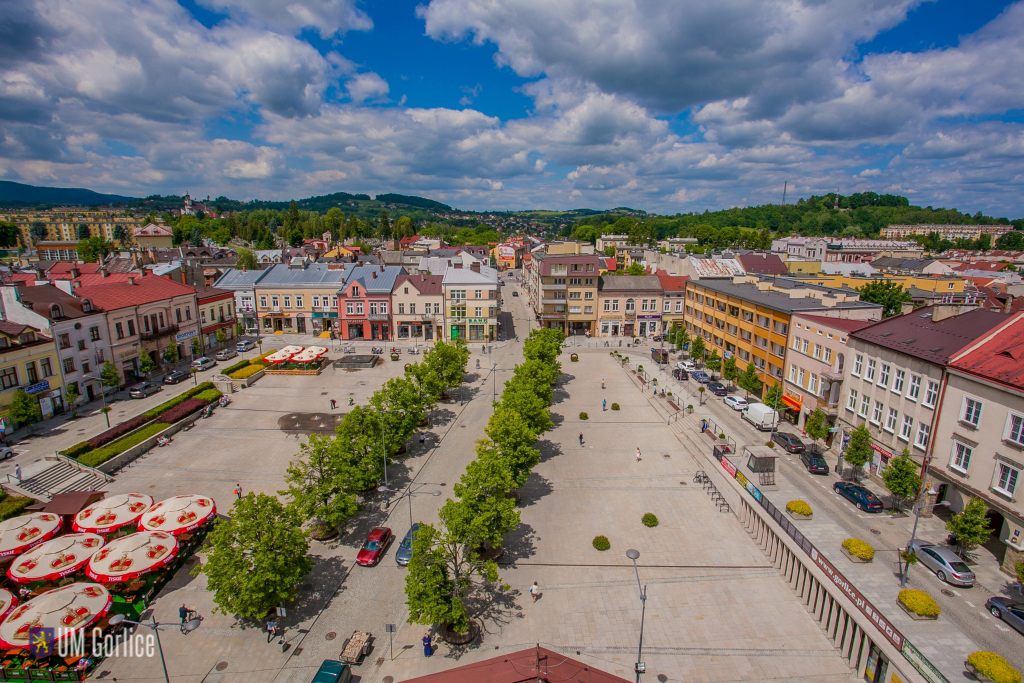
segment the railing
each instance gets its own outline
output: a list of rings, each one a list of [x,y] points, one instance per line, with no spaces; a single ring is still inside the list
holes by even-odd
[[[56,459],[80,471],[88,471],[106,482],[114,481],[114,478],[108,474],[96,468],[89,466],[87,466],[74,459],[56,452]]]
[[[176,334],[179,330],[179,326],[175,324],[159,330],[155,330],[140,333],[140,339],[145,340],[150,340],[159,338],[173,334]]]

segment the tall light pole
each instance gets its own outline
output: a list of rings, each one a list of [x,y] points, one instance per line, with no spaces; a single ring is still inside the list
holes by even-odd
[[[912,535],[906,549],[907,553],[911,552],[916,536],[916,532],[922,508],[923,509],[942,506],[945,507],[950,505],[950,501],[943,501],[933,504],[915,505],[915,522],[912,531]],[[909,570],[909,565],[904,558],[904,567],[901,576],[901,588],[905,587]]]
[[[381,419],[381,432],[383,459],[383,470],[384,482],[383,491],[389,494],[387,468],[388,464],[387,453],[387,448],[385,436],[385,420]],[[405,414],[405,410],[379,410],[380,414],[385,414],[398,413]],[[390,495],[386,499],[386,505],[390,505]]]
[[[123,614],[115,614],[108,622],[110,626],[114,626],[123,623],[133,624],[139,626],[144,626],[153,630],[155,634],[157,647],[163,671],[165,683],[170,683],[164,656],[159,635],[159,627],[161,626],[153,616],[152,623],[132,621],[125,618]],[[183,623],[182,627],[185,631],[190,632],[196,630],[199,626],[201,622],[197,617]]]
[[[412,496],[417,495],[427,495],[438,496],[442,495],[442,491],[438,490],[432,491],[412,491],[411,488],[412,484],[410,483],[405,492],[404,492],[396,498],[396,501],[404,497],[409,499],[409,511],[410,529],[413,524],[412,501]],[[389,492],[386,486],[381,486],[377,488],[378,492]],[[421,485],[427,485],[426,483]]]
[[[641,679],[641,674],[646,672],[645,665],[642,659],[642,646],[646,601],[647,597],[646,592],[646,586],[641,587],[637,565],[637,560],[640,555],[638,551],[634,549],[627,549],[626,556],[632,560],[636,575],[642,608],[641,617],[641,622],[637,660],[635,665],[636,683],[640,683]]]

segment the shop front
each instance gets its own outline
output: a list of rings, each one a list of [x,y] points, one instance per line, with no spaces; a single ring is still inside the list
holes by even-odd
[[[55,414],[64,413],[64,406],[60,388],[55,389],[51,389],[48,380],[43,380],[24,388],[26,393],[34,398],[38,401],[43,418],[46,419],[51,417]]]
[[[492,331],[488,329],[488,319],[484,318],[467,318],[468,330],[468,341],[485,341],[489,339]]]
[[[787,388],[782,394],[781,399],[784,405],[780,406],[781,410],[781,418],[794,425],[799,425],[801,410],[802,412],[804,398],[802,394],[793,391]]]
[[[368,338],[366,327],[367,327],[365,320],[357,320],[347,319],[344,321],[346,334],[344,338],[348,340],[359,340]]]
[[[397,339],[402,340],[417,340],[429,341],[433,339],[433,329],[431,320],[399,320],[396,324]]]
[[[600,321],[600,334],[602,337],[607,336],[619,336],[622,326],[622,322],[620,318],[602,318]]]
[[[310,321],[313,335],[319,335],[325,332],[330,333],[337,333],[338,314],[335,312],[331,313],[319,312],[313,312],[312,317]]]
[[[637,321],[637,336],[643,337],[654,336],[658,334],[660,323],[660,315],[654,316],[638,316]]]

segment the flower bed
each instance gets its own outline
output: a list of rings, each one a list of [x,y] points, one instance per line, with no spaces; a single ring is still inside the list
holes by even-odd
[[[148,411],[144,414],[152,419],[156,418],[160,413],[181,403],[186,400],[195,396],[207,390],[215,388],[212,382],[204,382],[184,392],[178,396],[163,403]]]
[[[234,371],[223,373],[231,379],[245,379],[254,375],[265,369],[265,366],[261,364],[247,364],[246,366]]]
[[[118,439],[141,426],[151,420],[144,415],[139,415],[117,425],[88,440],[88,442],[94,449]]]
[[[247,360],[242,360],[224,369],[221,373],[228,376],[235,372],[248,367],[251,365],[251,361]]]
[[[898,604],[913,618],[921,617],[920,618],[932,620],[937,619],[941,611],[940,607],[928,593],[918,590],[904,589],[899,592],[898,597]]]
[[[803,516],[812,516],[812,509],[808,503],[802,500],[791,500],[786,505],[786,510],[791,513]]]
[[[865,541],[854,538],[848,538],[842,542],[842,548],[844,552],[852,561],[866,563],[872,562],[875,552],[873,547]]]
[[[209,401],[194,397],[187,400],[161,413],[157,418],[158,423],[174,424],[194,412],[201,409],[207,405]]]
[[[79,457],[78,461],[86,466],[95,467],[123,452],[154,436],[171,425],[157,422],[146,426],[127,436],[103,447],[87,453]]]
[[[1001,656],[993,652],[977,651],[968,656],[966,664],[968,669],[972,672],[996,683],[1022,683],[1021,673],[1014,668]]]

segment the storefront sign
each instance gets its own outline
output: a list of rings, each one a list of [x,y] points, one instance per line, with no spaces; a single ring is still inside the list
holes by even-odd
[[[872,450],[873,450],[887,460],[894,457],[891,452],[872,441],[870,445]]]
[[[467,319],[469,324],[486,324],[488,319],[484,318],[470,318],[468,319]]]
[[[313,312],[312,315],[313,318],[321,318],[325,317],[332,318],[338,318],[338,312]]]
[[[175,335],[175,342],[181,342],[199,335],[195,329],[192,329],[187,331],[179,333]]]
[[[30,385],[25,388],[25,393],[32,395],[37,394],[41,392],[49,390],[50,386],[48,380],[43,380],[43,381]]]

